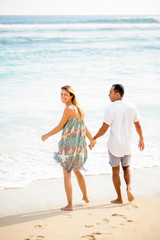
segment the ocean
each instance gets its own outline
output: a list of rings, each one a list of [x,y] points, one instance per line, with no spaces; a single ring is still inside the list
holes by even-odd
[[[24,187],[29,183],[40,179],[57,178],[63,177],[62,169],[53,161],[53,153],[58,150],[58,142],[61,137],[61,132],[48,139],[45,143],[41,141],[41,136],[55,127],[60,121],[64,107],[60,99],[61,85],[71,85],[74,89],[80,104],[85,112],[87,125],[93,136],[102,125],[105,108],[110,102],[108,94],[113,83],[122,83],[125,88],[124,100],[134,103],[138,108],[145,141],[145,149],[142,153],[138,149],[138,136],[133,128],[133,151],[131,165],[132,169],[156,166],[160,166],[160,146],[159,142],[160,128],[160,16],[0,16],[0,189],[9,188]],[[85,167],[87,171],[83,174],[90,175],[108,174],[112,172],[108,161],[108,156],[106,144],[110,132],[108,132],[98,140],[96,146],[91,152],[88,148],[88,159]]]

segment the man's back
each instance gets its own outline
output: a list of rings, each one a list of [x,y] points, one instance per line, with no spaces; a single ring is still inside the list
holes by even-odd
[[[127,103],[121,100],[117,100],[112,103],[112,104],[108,106],[105,112],[104,121],[106,123],[111,126],[110,134],[108,142],[108,148],[109,150],[114,156],[121,157],[125,155],[130,155],[131,153],[131,143],[132,131],[133,123],[139,121],[138,116],[138,114],[135,106]]]

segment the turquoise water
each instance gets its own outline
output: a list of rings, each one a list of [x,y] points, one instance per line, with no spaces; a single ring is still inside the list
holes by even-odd
[[[80,103],[86,114],[86,124],[94,136],[102,123],[105,107],[109,104],[108,93],[111,85],[118,82],[124,84],[126,91],[124,100],[135,103],[140,113],[140,118],[144,134],[146,148],[142,154],[137,150],[138,139],[135,132],[133,138],[133,145],[132,168],[148,167],[160,164],[159,160],[160,150],[159,144],[160,100],[160,16],[0,16],[0,138],[0,187],[12,187],[23,186],[33,180],[54,177],[62,177],[62,171],[54,162],[52,158],[53,152],[57,150],[57,144],[61,137],[61,133],[54,136],[44,143],[40,139],[41,135],[50,130],[57,125],[61,117],[64,107],[60,100],[60,87],[69,83],[75,90]],[[106,145],[109,132],[98,141],[94,150],[90,152],[86,167],[88,171],[84,174],[103,174],[111,171],[108,161]]]

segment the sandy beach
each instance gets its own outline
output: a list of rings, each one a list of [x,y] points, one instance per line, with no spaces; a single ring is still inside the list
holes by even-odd
[[[50,240],[84,239],[119,240],[145,239],[160,240],[160,189],[159,185],[160,179],[160,167],[147,168],[132,170],[132,188],[135,199],[132,203],[129,203],[126,194],[124,181],[122,178],[122,191],[124,204],[111,204],[110,201],[116,197],[112,182],[111,175],[87,176],[86,180],[90,202],[89,204],[83,203],[81,194],[75,178],[72,178],[73,186],[74,211],[70,212],[61,211],[60,207],[65,206],[66,200],[63,184],[63,179],[55,179],[43,180],[31,183],[25,189],[12,189],[0,190],[0,240],[39,240],[43,239]]]

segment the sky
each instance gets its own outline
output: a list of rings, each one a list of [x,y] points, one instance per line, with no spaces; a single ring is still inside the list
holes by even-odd
[[[0,15],[117,15],[117,14],[121,15],[125,14],[126,15],[134,15],[143,14],[145,15],[150,14],[160,15],[160,0],[0,0]]]

